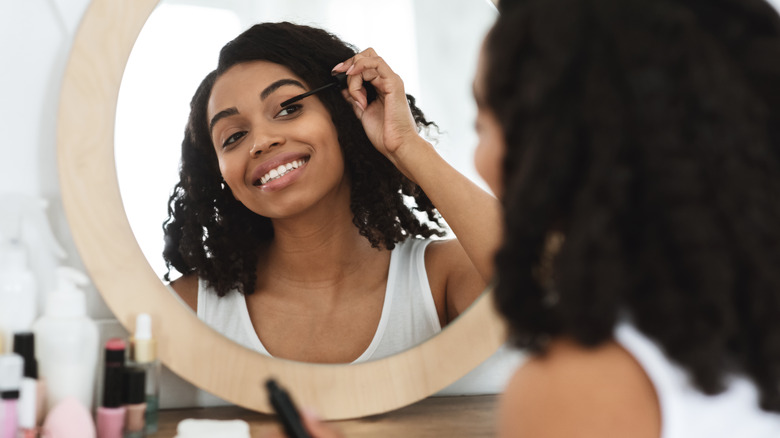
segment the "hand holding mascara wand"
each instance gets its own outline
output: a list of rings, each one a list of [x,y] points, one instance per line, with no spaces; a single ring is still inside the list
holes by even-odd
[[[280,106],[282,108],[286,107],[307,97],[327,89],[335,87],[339,90],[344,90],[347,86],[347,74],[343,71],[332,76],[332,78],[330,82],[324,85],[291,98],[281,103]],[[376,95],[376,91],[370,83],[364,82],[366,84],[367,98],[369,103],[375,99]]]

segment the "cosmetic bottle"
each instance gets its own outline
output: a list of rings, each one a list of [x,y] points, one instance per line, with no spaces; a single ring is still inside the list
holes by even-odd
[[[146,370],[139,368],[131,367],[125,369],[123,374],[124,378],[123,402],[126,410],[124,438],[142,438],[146,436],[145,429],[146,393],[145,388]]]
[[[35,357],[35,351],[34,334],[31,332],[23,332],[14,334],[14,352],[22,357],[24,361],[23,375],[19,405],[19,422],[20,428],[27,431],[34,430],[40,425],[43,418],[45,395],[45,387],[44,380],[39,378],[37,361]]]
[[[46,211],[48,203],[45,199],[26,194],[9,192],[0,194],[0,204],[3,210],[0,216],[0,240],[7,242],[15,242],[24,249],[27,259],[26,267],[32,274],[35,280],[36,286],[34,316],[44,313],[47,294],[56,289],[57,281],[56,269],[58,264],[58,260],[65,258],[66,253],[56,239],[47,218]],[[29,328],[12,330],[12,332],[29,330]],[[6,348],[10,350],[10,345],[6,344]],[[0,303],[0,309],[4,308]]]
[[[136,316],[135,333],[130,340],[130,356],[129,365],[143,369],[146,374],[145,395],[146,399],[145,430],[146,434],[152,434],[158,431],[159,390],[160,372],[160,363],[157,358],[156,347],[156,341],[152,334],[152,321],[149,314],[143,313]]]
[[[17,438],[18,430],[18,402],[23,371],[23,360],[21,356],[13,354],[0,355],[0,420],[0,438]]]
[[[27,254],[23,245],[16,241],[8,241],[0,243],[0,331],[4,336],[3,343],[9,350],[11,346],[13,333],[25,331],[29,331],[37,314],[36,299],[38,292],[32,272],[27,268]]]
[[[42,427],[42,438],[96,438],[96,432],[91,413],[75,397],[67,397],[53,407],[46,417]]]
[[[123,397],[123,376],[125,357],[125,342],[118,338],[112,338],[107,341],[105,348],[104,370],[102,403],[98,409],[96,422],[98,438],[122,438],[126,413],[126,408],[122,405]]]
[[[59,288],[47,295],[47,303],[44,315],[33,324],[33,331],[35,338],[35,355],[38,359],[39,373],[46,381],[46,412],[68,396],[73,396],[88,409],[92,409],[95,378],[99,351],[97,325],[86,316],[86,302],[84,294],[76,285],[86,285],[88,280],[83,274],[71,268],[58,267]]]

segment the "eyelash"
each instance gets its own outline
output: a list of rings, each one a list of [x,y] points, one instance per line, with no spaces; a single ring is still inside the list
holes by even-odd
[[[287,117],[292,116],[296,114],[301,110],[302,106],[301,104],[293,104],[283,108],[277,113],[276,117]],[[226,148],[235,143],[243,137],[246,133],[246,131],[240,131],[230,135],[223,143],[221,147]],[[294,110],[289,114],[280,115],[283,111],[287,111],[288,110]]]
[[[231,134],[225,141],[222,145],[224,149],[233,144],[242,138],[246,133],[246,131],[242,131]]]
[[[284,117],[289,116],[294,114],[298,112],[302,108],[302,104],[293,104],[285,107],[281,109],[277,115],[278,117],[283,111],[290,110],[295,110],[290,114],[286,114],[281,117]]]

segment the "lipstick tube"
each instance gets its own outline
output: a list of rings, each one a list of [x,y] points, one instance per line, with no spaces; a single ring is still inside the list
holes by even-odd
[[[45,408],[45,386],[44,379],[40,378],[38,371],[38,364],[35,355],[35,349],[34,334],[31,332],[20,332],[14,334],[14,352],[22,357],[24,361],[23,375],[19,405],[19,425],[27,435],[29,430],[34,430],[41,425]]]
[[[125,342],[117,337],[107,340],[105,351],[103,390],[103,397],[101,405],[97,411],[96,425],[98,438],[122,438],[123,433],[126,410],[122,403],[123,377],[125,354]]]

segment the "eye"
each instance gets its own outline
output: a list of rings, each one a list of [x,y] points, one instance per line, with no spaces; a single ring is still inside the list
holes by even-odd
[[[244,131],[239,131],[229,136],[223,143],[223,148],[227,147],[241,139],[247,133]]]
[[[302,105],[298,104],[293,104],[283,108],[277,113],[276,117],[283,117],[292,115],[299,112],[302,107]]]

